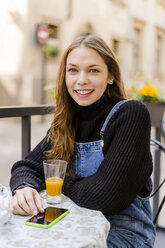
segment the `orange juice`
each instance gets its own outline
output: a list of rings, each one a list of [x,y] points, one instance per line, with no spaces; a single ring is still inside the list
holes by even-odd
[[[47,178],[46,181],[46,190],[48,195],[52,196],[56,196],[61,195],[63,183],[63,179],[59,178]]]

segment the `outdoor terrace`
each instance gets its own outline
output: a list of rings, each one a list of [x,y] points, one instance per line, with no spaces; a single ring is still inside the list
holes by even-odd
[[[50,105],[39,105],[41,106],[23,107],[0,107],[0,119],[1,117],[0,126],[0,134],[1,140],[0,144],[1,156],[1,161],[3,168],[3,172],[0,177],[0,182],[5,185],[7,185],[10,177],[10,170],[13,163],[18,160],[25,157],[32,148],[45,136],[46,132],[50,126],[51,120],[49,120],[44,116],[51,116],[50,114],[53,112],[54,106]],[[162,210],[158,223],[157,232],[157,237],[156,241],[155,248],[159,248],[164,247],[165,237],[165,214]],[[155,187],[159,184],[159,181],[161,181],[160,170],[163,170],[161,174],[165,175],[165,159],[163,156],[163,161],[164,167],[161,168],[160,159],[160,154],[157,150],[156,153],[154,152],[155,161],[160,165],[155,168],[153,179]],[[161,136],[161,132],[160,123],[152,123],[152,136],[160,140]],[[152,204],[155,213],[159,199],[158,194],[157,196]],[[36,120],[36,116],[43,117]],[[45,122],[41,120],[46,119]]]

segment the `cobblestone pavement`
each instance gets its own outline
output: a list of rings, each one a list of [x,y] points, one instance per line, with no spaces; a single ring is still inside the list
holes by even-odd
[[[14,162],[20,159],[21,159],[21,121],[17,119],[11,120],[13,119],[9,119],[5,118],[7,119],[0,119],[0,156],[1,160],[0,164],[1,166],[0,181],[1,184],[8,185],[10,177],[10,171],[12,166]],[[32,148],[34,148],[37,144],[45,135],[50,125],[50,120],[46,120],[46,121],[42,123],[36,118],[38,117],[33,117],[32,122],[32,126],[31,130],[32,136],[31,142],[32,144]],[[165,232],[160,232],[160,230],[157,234],[156,242],[154,248],[161,248],[165,247],[164,245],[165,241]],[[165,227],[165,206],[159,220],[159,224]],[[162,159],[161,177],[162,179],[165,174],[165,156],[163,156]],[[165,187],[161,190],[162,194],[161,196],[162,198],[163,194]]]

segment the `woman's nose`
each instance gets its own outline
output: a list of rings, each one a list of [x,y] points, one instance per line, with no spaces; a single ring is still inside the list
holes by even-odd
[[[80,73],[77,81],[77,82],[79,85],[83,85],[88,83],[88,79],[86,74],[84,72]]]

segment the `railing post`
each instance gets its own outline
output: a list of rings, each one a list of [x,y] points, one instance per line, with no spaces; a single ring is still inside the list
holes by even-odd
[[[155,152],[155,159],[154,163],[155,161],[154,174],[154,192],[155,190],[159,185],[160,179],[160,149],[156,149]],[[156,213],[158,209],[159,201],[159,192],[156,194],[155,195],[153,199],[153,217],[155,218]],[[155,130],[155,137],[159,142],[161,139],[161,131],[160,127],[156,127]]]
[[[29,116],[22,116],[22,158],[23,160],[30,151],[31,149],[31,117]]]

